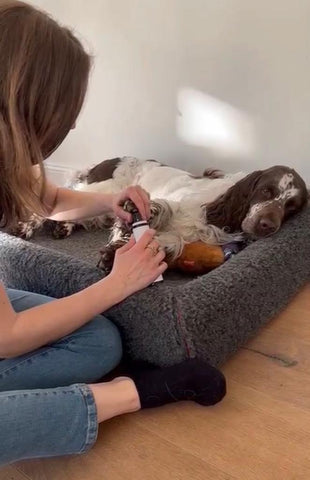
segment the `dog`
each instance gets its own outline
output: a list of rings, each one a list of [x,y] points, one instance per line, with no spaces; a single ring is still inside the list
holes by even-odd
[[[139,185],[151,195],[151,211],[150,226],[157,231],[156,237],[161,247],[165,249],[168,260],[172,261],[180,255],[185,243],[200,241],[215,245],[221,245],[245,236],[254,240],[272,235],[279,230],[284,221],[302,209],[307,204],[308,194],[306,184],[296,171],[287,166],[276,166],[246,174],[242,172],[227,175],[218,170],[207,169],[200,177],[183,170],[165,165],[155,160],[142,160],[132,157],[125,157],[106,160],[86,171],[77,174],[70,185],[74,190],[110,193],[117,193],[131,185]],[[55,222],[54,236],[61,238],[69,236],[78,225],[87,229],[112,227],[110,240],[101,252],[100,267],[106,271],[111,269],[116,249],[128,241],[131,233],[131,228],[108,214],[81,222]],[[23,235],[29,238],[43,220],[35,220],[23,225]]]

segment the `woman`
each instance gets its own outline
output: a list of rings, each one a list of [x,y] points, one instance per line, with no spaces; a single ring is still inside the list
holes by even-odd
[[[95,383],[118,364],[122,355],[121,339],[116,327],[100,313],[153,282],[166,268],[163,254],[154,238],[154,230],[146,233],[137,244],[132,240],[117,253],[111,274],[88,288],[67,298],[56,300],[36,294],[7,289],[0,283],[0,408],[0,463],[14,462],[18,459],[81,453],[90,448],[95,442],[99,423],[120,414],[179,400],[193,400],[203,405],[214,404],[225,395],[225,380],[221,373],[204,363],[193,360],[165,369],[136,370],[127,377],[120,377],[106,383]],[[46,181],[42,162],[59,146],[75,123],[84,100],[90,67],[90,59],[79,42],[68,29],[62,27],[45,14],[24,3],[14,1],[0,5],[0,218],[3,225],[12,226],[16,221],[26,219],[29,211],[57,220],[70,220],[97,215],[109,209],[125,220],[131,220],[121,206],[127,197],[136,204],[142,216],[148,218],[150,211],[148,194],[140,188],[132,187],[118,195],[111,195],[75,192],[62,188],[58,188]]]

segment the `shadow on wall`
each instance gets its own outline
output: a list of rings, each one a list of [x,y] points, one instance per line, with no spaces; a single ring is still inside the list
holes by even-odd
[[[254,119],[246,113],[221,100],[195,89],[183,87],[179,90],[177,99],[178,107],[178,114],[176,122],[176,130],[178,139],[186,145],[203,149],[207,159],[213,161],[215,166],[221,167],[227,171],[235,171],[239,164],[244,168],[244,162],[256,156],[257,150],[257,132]]]

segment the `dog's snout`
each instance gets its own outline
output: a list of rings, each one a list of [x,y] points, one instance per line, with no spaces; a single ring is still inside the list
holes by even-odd
[[[265,236],[270,235],[276,232],[277,228],[278,228],[274,221],[266,217],[264,217],[259,220],[256,228],[257,232],[260,236]]]
[[[270,232],[268,231],[273,231],[277,228],[276,227],[272,220],[265,218],[264,218],[260,220],[259,225],[260,223],[260,228],[264,231]]]

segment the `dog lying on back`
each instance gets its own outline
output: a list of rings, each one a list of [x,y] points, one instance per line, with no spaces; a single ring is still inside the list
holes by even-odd
[[[70,187],[77,190],[116,193],[131,185],[139,185],[150,193],[151,201],[151,213],[150,226],[157,231],[157,239],[170,260],[179,257],[185,243],[201,241],[211,244],[224,244],[245,234],[253,239],[266,237],[278,231],[285,220],[301,210],[307,203],[308,194],[305,182],[293,169],[285,166],[274,166],[268,169],[255,171],[247,175],[243,173],[225,174],[217,170],[206,170],[202,177],[196,177],[183,170],[161,164],[153,160],[141,160],[131,157],[124,157],[104,161],[85,172],[78,174]],[[57,238],[69,236],[73,229],[79,225],[87,229],[96,228],[105,228],[112,223],[111,239],[102,251],[100,266],[106,270],[111,269],[115,250],[127,242],[131,232],[129,227],[105,214],[105,215],[77,223],[56,222],[54,234]],[[22,234],[28,238],[33,234],[33,230],[42,224],[42,220],[34,220],[22,225]]]

